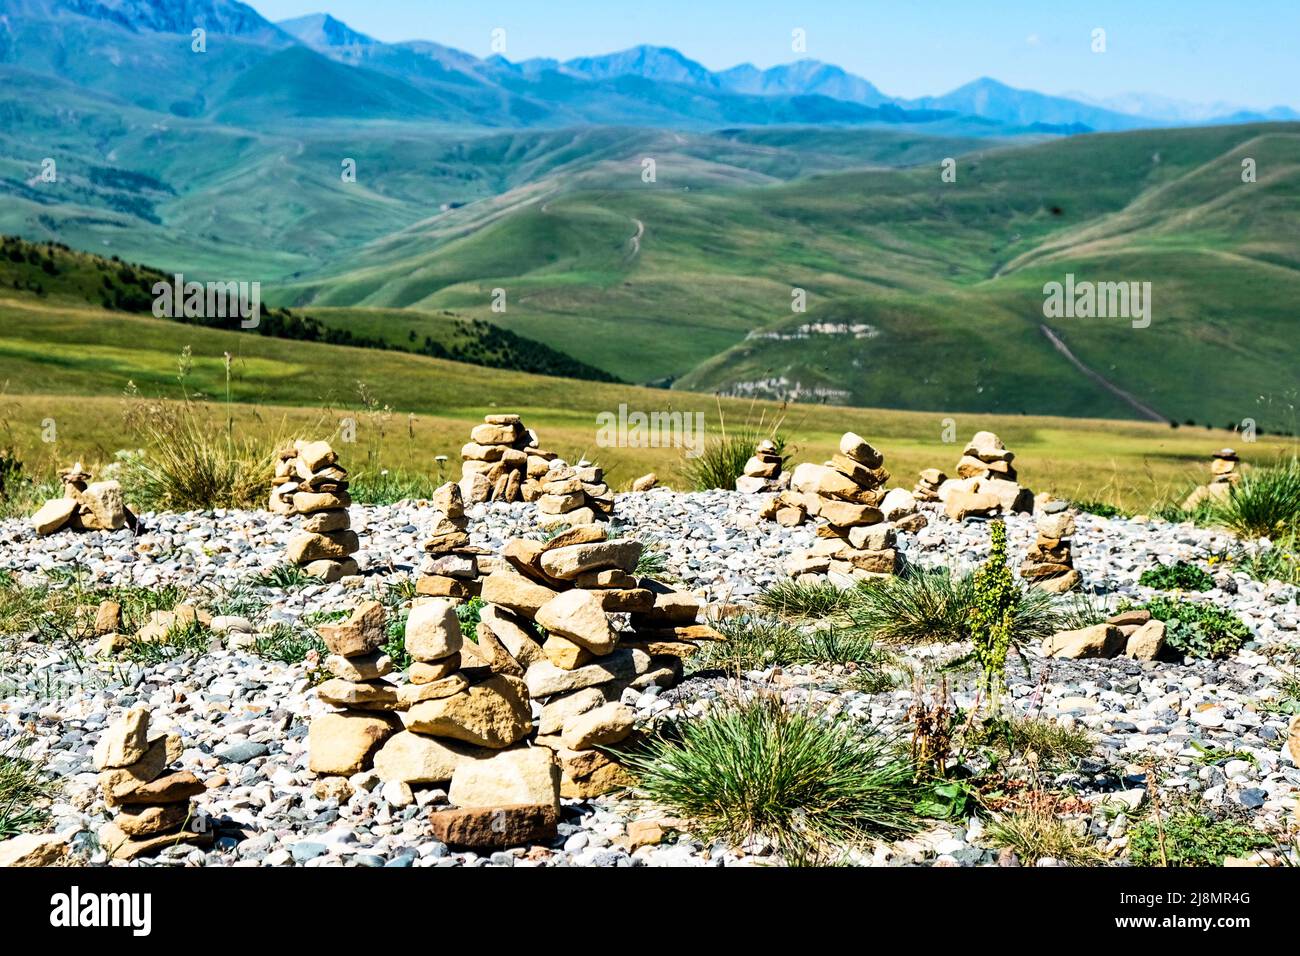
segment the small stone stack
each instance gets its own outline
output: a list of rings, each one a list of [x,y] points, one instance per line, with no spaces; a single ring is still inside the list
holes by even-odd
[[[1081,576],[1073,566],[1070,538],[1075,530],[1075,519],[1068,509],[1068,502],[1053,498],[1044,498],[1037,501],[1036,518],[1037,538],[1033,547],[1027,554],[1020,572],[1021,576],[1031,582],[1031,587],[1058,594],[1072,590],[1080,584]]]
[[[603,471],[600,467],[584,463],[572,467],[558,460],[551,463],[548,473],[540,480],[541,495],[537,498],[538,524],[544,527],[566,525],[570,527],[590,525],[608,520],[612,516],[614,508],[614,494],[604,480]]]
[[[1183,503],[1184,510],[1192,510],[1204,502],[1212,499],[1224,500],[1229,497],[1232,487],[1240,481],[1241,474],[1237,469],[1240,459],[1234,449],[1224,448],[1214,453],[1211,465],[1212,478],[1210,484],[1196,487]]]
[[[775,443],[768,438],[759,442],[753,456],[747,461],[742,475],[736,481],[736,490],[745,493],[778,492],[789,486],[789,477],[782,474],[782,458]]]
[[[536,499],[541,493],[537,483],[543,480],[556,456],[539,448],[536,433],[526,428],[517,414],[486,415],[483,423],[474,427],[471,432],[471,441],[462,448],[462,477],[460,483],[463,500],[470,504],[492,501],[516,502]]]
[[[837,454],[826,464],[801,463],[792,475],[792,488],[801,493],[809,512],[825,519],[826,524],[816,530],[822,540],[809,551],[792,555],[785,568],[796,579],[823,574],[849,582],[894,574],[899,566],[894,525],[887,522],[881,507],[886,497],[885,485],[890,475],[883,467],[883,456],[860,436],[850,432],[842,437]]]
[[[188,771],[167,771],[167,767],[179,759],[184,748],[177,733],[149,734],[150,712],[146,707],[135,707],[105,731],[94,750],[94,761],[106,806],[117,809],[117,815],[99,830],[99,842],[112,859],[130,860],[178,844],[204,845],[212,841],[212,831],[197,820],[190,799],[206,790],[204,784]]]
[[[420,568],[420,576],[417,580],[417,593],[422,596],[447,597],[462,600],[477,595],[479,588],[479,558],[483,551],[469,545],[468,523],[460,486],[450,482],[438,488],[431,499],[433,518],[428,537],[422,546],[426,556]]]
[[[359,572],[352,556],[359,548],[358,536],[350,528],[348,474],[337,462],[337,455],[328,443],[295,441],[292,447],[285,448],[279,453],[269,507],[272,512],[288,516],[304,516],[297,533],[289,542],[286,556],[289,563],[304,567],[308,574],[330,582]]]
[[[949,479],[941,470],[934,468],[929,468],[920,472],[918,481],[913,490],[913,494],[916,500],[930,502],[939,501],[939,488]]]
[[[392,660],[381,650],[387,642],[385,614],[382,604],[376,601],[366,601],[357,606],[343,622],[319,625],[318,630],[330,654],[323,663],[332,676],[316,689],[319,699],[341,710],[313,718],[309,730],[309,767],[316,773],[348,776],[366,769],[373,751],[399,726],[388,713],[399,708],[397,686],[383,679],[393,671]]]
[[[91,483],[92,476],[80,462],[59,472],[63,487],[63,497],[47,500],[29,520],[38,535],[45,536],[66,528],[85,531],[116,530],[135,524],[134,517],[125,506],[120,485],[116,480]]]
[[[1015,456],[993,432],[981,431],[975,434],[965,447],[957,466],[958,477],[941,482],[935,493],[945,506],[945,513],[955,520],[964,520],[968,517],[991,517],[1012,512],[1031,512],[1033,508],[1033,493],[1018,484],[1016,471],[1011,463]]]

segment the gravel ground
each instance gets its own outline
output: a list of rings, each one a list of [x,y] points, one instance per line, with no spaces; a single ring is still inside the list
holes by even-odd
[[[423,817],[446,796],[436,789],[417,790],[412,804],[365,773],[350,780],[351,795],[324,794],[306,765],[306,722],[327,708],[312,693],[304,669],[221,648],[149,668],[88,665],[47,645],[14,641],[0,652],[0,739],[26,731],[60,782],[48,829],[66,838],[81,862],[103,863],[93,833],[107,817],[91,765],[92,746],[108,723],[133,704],[155,707],[155,723],[180,730],[187,748],[180,764],[210,782],[199,802],[213,820],[218,839],[208,851],[180,846],[134,865],[295,865],[432,866],[467,865],[742,865],[768,862],[772,847],[707,845],[671,828],[661,842],[640,846],[642,830],[627,825],[649,812],[626,799],[567,802],[558,846],[484,856],[453,852],[430,836]],[[1160,755],[1163,791],[1195,794],[1212,806],[1238,808],[1261,827],[1280,828],[1295,812],[1300,772],[1285,751],[1288,717],[1256,706],[1278,693],[1279,663],[1300,650],[1300,610],[1294,588],[1221,572],[1218,588],[1198,596],[1238,613],[1255,638],[1231,660],[1182,664],[1112,661],[1044,661],[1031,649],[1027,668],[1009,666],[1009,706],[1091,729],[1100,741],[1098,755],[1058,778],[1098,808],[1087,822],[1104,849],[1121,849],[1124,818],[1113,807],[1141,802],[1144,757]],[[145,533],[62,533],[38,540],[23,521],[0,522],[0,565],[23,578],[75,566],[91,583],[178,584],[192,590],[226,591],[278,562],[292,530],[291,521],[259,511],[143,515]],[[669,574],[712,600],[743,601],[784,576],[783,559],[813,543],[812,527],[786,529],[757,518],[759,498],[723,492],[684,494],[657,490],[618,498],[619,524],[666,553]],[[1168,523],[1101,518],[1080,514],[1073,553],[1086,585],[1111,601],[1157,594],[1136,584],[1140,572],[1158,561],[1205,558],[1235,544],[1224,534]],[[898,729],[913,698],[909,687],[870,695],[847,688],[833,667],[757,671],[740,680],[704,673],[669,691],[628,692],[626,699],[645,719],[698,712],[712,697],[762,685],[777,688],[791,704],[811,701]],[[363,590],[410,576],[417,565],[427,509],[406,503],[383,507],[353,506],[354,525],[362,535]],[[974,817],[858,855],[858,863],[980,865],[998,860]],[[929,527],[900,541],[910,562],[969,567],[983,559],[988,532],[978,523],[958,524],[932,512]],[[307,612],[341,608],[358,597],[358,586],[341,583],[274,592],[264,622],[293,620]],[[471,512],[473,543],[496,549],[509,538],[533,530],[531,505],[478,506]],[[1023,553],[1033,541],[1032,518],[1008,518],[1012,554]],[[918,666],[951,648],[914,648],[903,661]],[[1208,763],[1193,743],[1234,752],[1232,758]],[[957,690],[958,704],[970,704],[969,692]]]

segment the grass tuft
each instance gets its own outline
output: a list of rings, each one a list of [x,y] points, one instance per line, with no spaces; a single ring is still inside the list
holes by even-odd
[[[893,740],[876,730],[841,718],[825,719],[800,711],[786,711],[779,699],[762,695],[746,702],[725,704],[679,726],[677,737],[653,737],[642,752],[627,757],[627,765],[637,777],[639,794],[691,822],[707,838],[722,838],[738,844],[754,837],[770,840],[790,863],[810,863],[825,859],[834,847],[854,843],[873,835],[904,832],[913,826],[915,795],[912,767]]]
[[[1240,535],[1252,537],[1286,537],[1300,531],[1300,459],[1293,457],[1268,466],[1257,467],[1245,473],[1226,498],[1210,502],[1210,509],[1213,520]]]
[[[26,753],[33,741],[28,736],[18,736],[0,745],[0,839],[6,839],[39,826],[47,816],[47,812],[36,804],[48,794],[48,787],[42,777],[42,767],[35,761],[27,759]]]

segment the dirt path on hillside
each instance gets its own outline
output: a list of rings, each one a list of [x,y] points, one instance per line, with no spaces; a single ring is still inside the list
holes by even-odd
[[[1039,329],[1048,339],[1057,351],[1081,372],[1131,407],[1141,415],[1153,421],[1168,422],[1167,417],[1161,414],[1083,363],[1076,357],[1059,337],[1046,324],[1040,324]]]

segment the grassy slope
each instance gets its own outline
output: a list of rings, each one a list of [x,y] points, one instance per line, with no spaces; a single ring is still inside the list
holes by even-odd
[[[1297,126],[1284,124],[1091,136],[973,154],[961,161],[957,183],[943,184],[933,163],[916,169],[827,173],[788,183],[712,189],[686,188],[696,166],[660,160],[656,184],[641,183],[638,166],[592,170],[562,191],[536,183],[485,206],[425,222],[365,248],[346,272],[285,290],[296,301],[455,310],[498,322],[635,381],[680,376],[682,388],[729,388],[773,378],[830,388],[856,403],[1106,416],[1133,414],[1128,406],[1074,370],[1041,335],[1042,284],[1072,271],[1082,278],[1154,281],[1157,322],[1142,334],[1110,324],[1056,326],[1081,359],[1173,418],[1220,423],[1256,414],[1255,384],[1275,383],[1274,410],[1255,416],[1275,429],[1291,426],[1277,406],[1296,381],[1288,312],[1294,299]],[[828,343],[821,352],[744,341],[750,331],[786,328],[822,316],[886,324],[891,335],[880,341]],[[1239,160],[1244,151],[1260,157],[1261,182],[1240,185]],[[1209,390],[1194,370],[1217,365],[1223,347],[1233,356]],[[810,315],[790,315],[790,287],[809,290]],[[507,289],[508,313],[490,312],[491,289]],[[630,243],[643,222],[639,253]]]
[[[539,431],[545,444],[568,456],[585,454],[605,464],[618,485],[651,468],[672,480],[680,464],[680,452],[672,449],[603,448],[596,445],[597,413],[617,410],[621,402],[643,412],[672,409],[704,412],[711,432],[718,429],[718,409],[711,396],[532,376],[395,353],[270,339],[250,334],[201,328],[0,294],[0,443],[17,447],[34,471],[46,470],[77,457],[101,462],[135,441],[121,425],[122,391],[130,380],[147,396],[180,396],[176,361],[183,346],[192,349],[192,368],[184,383],[190,393],[225,398],[225,352],[233,355],[230,393],[239,426],[265,434],[329,434],[344,415],[359,417],[358,446],[349,458],[364,461],[373,446],[382,465],[432,471],[434,455],[447,454],[454,464],[472,423],[489,411],[518,411]],[[1224,433],[1147,424],[956,413],[957,431],[962,437],[981,428],[994,428],[1018,454],[1023,478],[1033,487],[1081,497],[1113,497],[1136,506],[1167,497],[1203,475],[1208,452],[1232,439]],[[825,459],[844,430],[853,429],[879,443],[899,484],[910,486],[918,469],[930,466],[953,467],[959,448],[942,442],[943,411],[905,412],[823,406],[791,406],[783,424],[798,461]],[[775,405],[727,400],[721,405],[730,427],[779,414]],[[390,413],[365,413],[358,400],[357,383],[362,381]],[[1243,449],[1248,459],[1265,459],[1283,445],[1269,439]],[[55,419],[59,441],[51,445],[41,442],[43,420]]]

